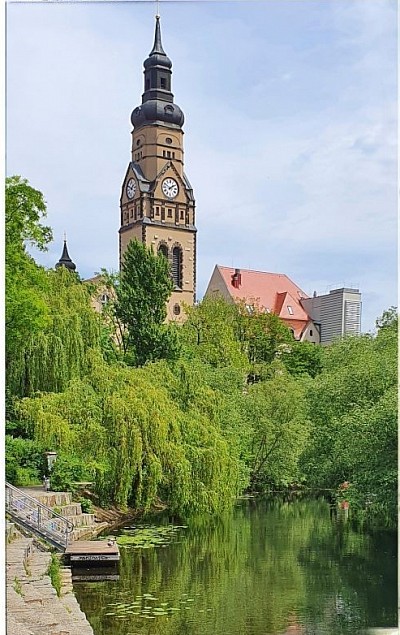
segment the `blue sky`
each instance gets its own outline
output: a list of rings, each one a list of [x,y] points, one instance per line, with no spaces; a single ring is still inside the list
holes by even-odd
[[[363,331],[373,330],[375,320],[387,307],[397,304],[397,32],[396,0],[275,0],[210,2],[202,0],[187,2],[160,2],[163,46],[173,63],[172,91],[185,114],[185,168],[196,197],[198,237],[198,298],[202,297],[215,264],[285,273],[307,293],[326,293],[341,286],[358,286],[363,296]],[[143,86],[142,64],[153,44],[155,2],[69,3],[61,1],[54,3],[7,3],[7,71],[6,84],[7,174],[21,174],[44,193],[48,206],[48,219],[55,236],[48,252],[36,256],[43,265],[52,267],[61,255],[63,235],[67,231],[69,251],[84,278],[103,268],[118,269],[119,193],[130,157],[130,112],[140,103]]]

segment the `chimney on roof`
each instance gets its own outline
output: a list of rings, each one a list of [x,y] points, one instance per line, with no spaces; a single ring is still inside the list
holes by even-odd
[[[241,284],[241,273],[240,269],[235,269],[235,273],[232,276],[232,286],[238,290]]]

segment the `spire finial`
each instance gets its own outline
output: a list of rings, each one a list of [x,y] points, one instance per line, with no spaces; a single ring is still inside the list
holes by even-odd
[[[160,14],[159,7],[160,9],[159,0],[156,0],[156,16],[155,16],[158,21],[160,18]]]
[[[157,7],[156,23],[155,30],[155,35],[153,48],[151,52],[150,51],[150,56],[155,54],[159,54],[164,56],[166,55],[164,50],[163,49],[161,41],[160,14],[159,16],[158,11],[159,7]]]
[[[67,240],[66,232],[65,230],[63,236],[65,237],[63,238],[65,243]]]

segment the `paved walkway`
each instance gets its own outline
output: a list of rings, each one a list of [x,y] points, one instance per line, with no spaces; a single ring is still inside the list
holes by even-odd
[[[67,568],[61,569],[62,577],[61,598],[58,597],[47,572],[51,559],[51,553],[43,552],[34,547],[32,538],[26,538],[18,534],[11,543],[7,545],[6,554],[7,610],[7,635],[93,635],[93,631],[85,615],[81,610],[73,592],[72,586],[71,571]]]

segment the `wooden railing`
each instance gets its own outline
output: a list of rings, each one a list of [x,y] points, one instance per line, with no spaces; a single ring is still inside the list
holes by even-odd
[[[60,550],[64,550],[71,541],[72,532],[74,528],[73,523],[66,518],[55,512],[51,508],[44,505],[34,498],[10,484],[6,482],[5,501],[6,512],[11,516],[14,521],[18,522],[27,529],[32,531],[47,541]]]

